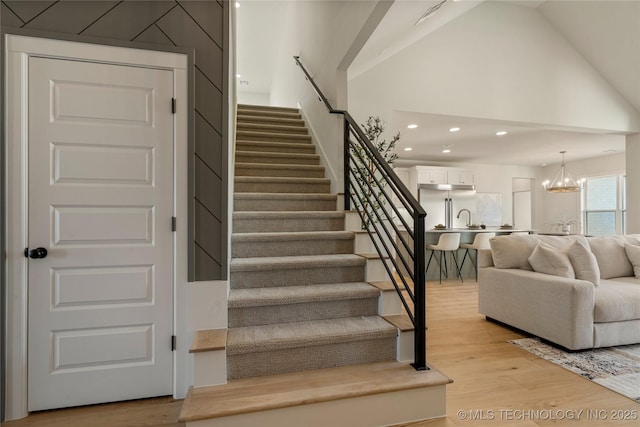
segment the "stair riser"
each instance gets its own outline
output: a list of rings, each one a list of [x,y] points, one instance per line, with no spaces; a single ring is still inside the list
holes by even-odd
[[[253,141],[267,141],[282,142],[311,143],[311,137],[307,135],[286,134],[280,133],[261,132],[257,132],[243,131],[239,130],[236,135],[236,140]]]
[[[364,281],[365,275],[365,270],[364,266],[328,266],[319,265],[308,268],[290,269],[279,269],[255,271],[232,271],[230,275],[230,285],[232,289],[253,288],[285,286],[298,286],[314,284],[341,283]]]
[[[306,165],[319,165],[319,156],[316,155],[312,156],[288,156],[285,154],[277,156],[264,156],[252,154],[247,154],[237,151],[235,160],[242,163],[283,164]]]
[[[307,239],[309,240],[287,241],[254,241],[232,242],[232,254],[233,258],[254,257],[291,256],[342,254],[353,253],[354,243],[354,239],[339,239],[327,240]]]
[[[335,211],[336,207],[336,200],[315,200],[311,199],[305,200],[264,199],[254,199],[250,200],[242,199],[234,200],[234,210],[237,211]]]
[[[288,177],[311,178],[324,178],[324,168],[304,168],[300,169],[290,168],[268,168],[240,166],[236,165],[235,170],[235,176],[252,176],[275,177]]]
[[[229,328],[249,326],[267,325],[271,324],[315,320],[376,315],[378,307],[378,298],[365,298],[360,299],[312,302],[269,306],[234,308],[229,309]]]
[[[246,131],[256,132],[273,133],[281,134],[304,135],[308,134],[306,127],[300,126],[291,126],[275,124],[256,123],[238,122],[237,125],[237,132]]]
[[[258,353],[233,355],[228,356],[227,374],[229,379],[241,378],[318,369],[356,364],[361,364],[389,360],[395,360],[396,354],[396,338],[387,338],[378,340],[369,340],[343,343],[321,346],[313,346]]]
[[[330,183],[301,183],[255,182],[236,182],[234,186],[234,191],[238,193],[246,192],[253,193],[317,193],[328,194],[330,191]]]
[[[285,220],[281,219],[270,219],[235,219],[233,225],[233,231],[236,233],[261,232],[292,232],[315,231],[338,231],[344,229],[344,219],[338,218],[293,219],[289,218]]]
[[[310,144],[285,144],[277,145],[264,142],[237,142],[236,146],[238,150],[245,151],[261,152],[284,153],[313,154],[315,154],[315,147]]]

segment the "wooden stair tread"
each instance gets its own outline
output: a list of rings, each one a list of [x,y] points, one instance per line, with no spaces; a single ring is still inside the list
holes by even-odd
[[[182,408],[179,420],[185,422],[236,415],[240,414],[330,401],[383,393],[449,384],[453,381],[437,370],[415,371],[410,365],[393,361],[316,370],[234,380],[224,385],[195,388],[191,388]]]
[[[196,331],[193,342],[189,351],[190,353],[194,353],[219,350],[224,350],[226,347],[227,333],[227,329],[210,329],[206,330],[200,330]]]
[[[372,281],[367,283],[377,288],[382,291],[396,291],[395,287],[391,281]]]
[[[398,315],[391,315],[383,316],[383,318],[397,328],[402,332],[406,332],[413,331],[415,328],[408,315],[404,314],[400,314]]]
[[[358,253],[356,254],[368,260],[379,259],[388,259],[391,257],[387,256],[382,257],[377,253]]]

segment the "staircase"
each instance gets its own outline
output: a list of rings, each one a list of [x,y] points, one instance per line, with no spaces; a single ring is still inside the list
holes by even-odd
[[[237,128],[235,191],[236,201],[234,220],[253,215],[263,215],[262,228],[233,232],[229,304],[229,327],[227,339],[227,370],[229,379],[326,368],[353,364],[395,360],[397,329],[377,315],[378,290],[365,282],[365,259],[354,254],[354,233],[345,231],[339,220],[320,229],[309,216],[327,222],[336,212],[336,196],[330,194],[331,182],[324,177],[324,169],[297,110],[239,106]]]
[[[228,303],[228,328],[225,342],[227,386],[194,388],[185,402],[181,416],[186,421],[211,420],[209,425],[225,425],[223,419],[233,419],[236,423],[243,412],[254,413],[259,410],[252,406],[233,414],[209,408],[206,415],[195,409],[208,399],[225,400],[227,409],[243,384],[255,391],[257,384],[264,384],[270,397],[242,397],[253,403],[258,399],[271,402],[273,396],[283,392],[286,398],[274,407],[280,409],[306,404],[305,410],[326,400],[335,402],[346,397],[355,398],[396,392],[409,384],[425,382],[443,387],[450,380],[435,371],[416,373],[408,365],[396,363],[399,328],[379,316],[381,290],[365,281],[383,279],[367,277],[367,258],[354,253],[356,232],[345,230],[345,212],[337,211],[337,196],[330,193],[331,183],[324,176],[324,170],[298,111],[294,109],[238,105],[235,162],[233,232],[231,239],[232,254]],[[341,391],[325,392],[318,398],[313,376],[331,377],[335,372],[344,372],[334,380]],[[344,390],[350,378],[357,378],[357,388],[365,388],[359,396]],[[277,381],[284,381],[286,392],[273,389]],[[291,403],[291,392],[297,388],[298,400]],[[393,372],[394,379],[385,379],[385,372]],[[340,425],[356,425],[334,419]],[[225,395],[224,387],[236,391]],[[282,425],[281,420],[274,418],[274,425]],[[372,376],[370,372],[378,370],[381,374]],[[268,405],[260,411],[275,409]],[[259,425],[266,425],[262,417]],[[392,383],[392,390],[385,390]]]

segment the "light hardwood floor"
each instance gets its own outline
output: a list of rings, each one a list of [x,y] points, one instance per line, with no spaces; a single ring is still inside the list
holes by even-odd
[[[452,282],[429,283],[427,292],[428,332],[428,362],[455,380],[447,388],[447,418],[408,424],[412,427],[539,426],[640,426],[640,405],[622,396],[530,354],[508,343],[507,340],[522,337],[520,333],[487,321],[477,313],[477,284],[470,282]],[[3,424],[9,427],[27,426],[36,427],[89,426],[94,427],[181,426],[176,422],[181,403],[167,397],[36,413],[24,419]],[[617,415],[626,415],[636,419],[622,420],[611,419]]]

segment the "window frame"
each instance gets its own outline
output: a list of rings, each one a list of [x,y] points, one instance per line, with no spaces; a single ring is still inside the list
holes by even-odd
[[[582,222],[581,226],[583,234],[589,234],[588,223],[588,213],[608,213],[613,212],[615,219],[615,235],[624,235],[626,231],[626,172],[619,172],[613,173],[583,177],[580,180],[582,187],[580,200],[581,206],[581,214]],[[592,179],[606,178],[609,177],[616,177],[616,209],[587,209],[588,185],[588,181]]]

